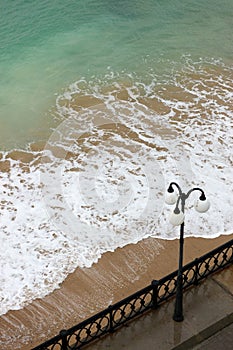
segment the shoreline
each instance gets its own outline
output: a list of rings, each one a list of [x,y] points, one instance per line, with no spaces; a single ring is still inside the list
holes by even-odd
[[[98,262],[93,264],[91,268],[77,268],[74,273],[70,274],[58,289],[42,299],[36,299],[29,305],[17,311],[10,311],[6,314],[1,316],[1,333],[0,344],[2,350],[6,350],[10,347],[15,349],[28,350],[57,335],[61,329],[67,329],[75,325],[123,298],[150,284],[153,279],[159,279],[177,269],[178,263],[178,246],[179,240],[165,240],[154,238],[147,238],[135,244],[129,244],[122,248],[118,248],[113,252],[108,252],[102,255]],[[213,239],[189,237],[185,238],[184,251],[184,264],[189,262],[233,238],[233,234],[229,235],[223,235]]]
[[[86,261],[90,257],[90,263],[99,256],[98,246],[106,250],[120,246],[136,238],[140,240],[146,232],[151,235],[158,233],[164,237],[170,234],[166,228],[167,216],[165,212],[157,219],[163,204],[164,183],[172,174],[179,176],[179,183],[186,183],[190,178],[192,185],[202,184],[213,199],[211,209],[205,218],[201,217],[197,220],[188,213],[193,232],[218,232],[223,229],[227,230],[232,227],[231,217],[232,207],[230,194],[232,185],[230,174],[231,158],[229,151],[230,138],[227,126],[230,119],[230,113],[213,120],[214,109],[209,110],[206,106],[209,94],[215,84],[216,92],[221,91],[214,101],[217,107],[228,107],[228,97],[218,79],[220,75],[225,82],[229,82],[228,69],[222,76],[220,67],[213,67],[213,72],[203,68],[198,64],[197,69],[182,73],[183,83],[177,87],[175,83],[153,88],[153,93],[149,98],[146,92],[138,88],[138,98],[133,102],[129,92],[131,87],[136,87],[137,79],[129,84],[128,89],[124,86],[124,81],[116,88],[100,85],[94,95],[93,86],[86,82],[79,93],[64,94],[60,107],[67,105],[67,112],[71,107],[74,112],[78,112],[80,107],[88,109],[88,118],[80,118],[77,126],[101,119],[99,113],[95,113],[95,108],[89,108],[99,101],[91,99],[85,94],[89,85],[90,95],[101,97],[101,101],[106,102],[107,96],[111,96],[111,101],[118,102],[113,112],[104,115],[118,122],[112,133],[106,127],[97,135],[88,132],[83,141],[77,136],[82,128],[70,128],[77,130],[71,138],[73,144],[78,146],[64,158],[64,150],[68,147],[66,137],[61,152],[59,147],[51,148],[52,160],[43,155],[44,143],[33,143],[28,151],[10,151],[0,155],[0,175],[3,188],[2,195],[1,220],[3,231],[2,255],[4,260],[17,271],[17,275],[11,270],[3,269],[3,279],[7,297],[17,306],[17,297],[21,286],[23,303],[33,297],[32,291],[47,294],[49,282],[59,284],[67,274],[66,261],[72,269]],[[94,223],[94,227],[107,227],[107,235],[102,238],[98,230],[93,236],[93,226],[89,225],[86,233],[82,232],[75,246],[73,236],[69,234],[73,227],[66,227],[63,235],[63,222],[74,225],[76,234],[76,221],[80,216],[83,222]],[[64,178],[60,179],[56,172],[60,159],[64,160]],[[191,92],[200,79],[203,85],[193,96]],[[117,234],[110,238],[108,228],[112,226],[117,229]],[[63,217],[64,209],[71,208],[72,218]],[[82,206],[79,188],[90,207]],[[52,234],[58,223],[62,227],[61,235]],[[54,180],[53,173],[59,186],[51,191],[50,183]],[[108,206],[101,204],[110,190],[112,198],[108,198]],[[49,170],[45,177],[45,189],[41,180],[44,168]],[[79,242],[90,248],[83,254],[83,249]],[[164,117],[171,111],[175,112],[168,119]],[[86,317],[84,306],[80,317]],[[48,218],[47,207],[53,208]],[[146,112],[147,108],[151,109],[156,113]],[[191,86],[185,82],[189,77]],[[133,120],[134,108],[137,112]],[[93,117],[89,113],[89,109],[93,111]],[[58,279],[62,270],[63,277]],[[70,264],[70,256],[74,263]],[[116,141],[119,137],[123,142]],[[75,256],[80,258],[80,264]],[[51,220],[53,216],[58,220]]]

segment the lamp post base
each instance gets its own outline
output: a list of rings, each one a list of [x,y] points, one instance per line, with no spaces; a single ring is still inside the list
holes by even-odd
[[[182,315],[173,315],[173,320],[177,322],[182,322],[184,320],[184,316]]]

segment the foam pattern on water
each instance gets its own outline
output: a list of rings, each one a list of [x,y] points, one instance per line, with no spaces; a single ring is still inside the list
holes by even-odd
[[[197,194],[188,200],[186,215],[186,236],[214,237],[232,232],[233,206],[232,164],[233,114],[231,107],[233,102],[232,69],[218,62],[193,62],[187,57],[182,70],[177,70],[174,61],[169,71],[158,77],[151,69],[143,79],[133,74],[108,72],[105,77],[95,77],[91,80],[81,79],[70,86],[57,100],[58,127],[54,130],[43,151],[27,151],[26,157],[22,158],[22,151],[3,153],[0,161],[1,173],[1,239],[0,250],[1,262],[0,285],[1,315],[11,309],[18,309],[38,297],[42,297],[55,289],[76,267],[91,266],[103,253],[150,236],[166,239],[178,238],[179,231],[168,224],[168,216],[171,208],[164,205],[164,193],[170,181],[177,181],[185,191],[194,186],[201,186],[212,204],[209,212],[202,214],[195,212],[192,206]]]

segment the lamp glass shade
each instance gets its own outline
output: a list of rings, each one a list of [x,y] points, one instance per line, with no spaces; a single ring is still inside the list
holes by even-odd
[[[171,215],[170,216],[169,221],[173,226],[177,226],[181,225],[184,221],[185,216],[183,212],[181,211],[177,214],[173,211]]]
[[[175,204],[178,198],[178,194],[175,191],[171,192],[166,191],[165,196],[165,203],[169,205],[171,205]]]
[[[207,211],[208,211],[209,207],[210,207],[210,203],[207,199],[203,200],[198,199],[195,203],[194,206],[196,211],[201,212],[199,213],[203,213]]]

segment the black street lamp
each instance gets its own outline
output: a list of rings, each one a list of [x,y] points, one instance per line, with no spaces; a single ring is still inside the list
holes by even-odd
[[[180,322],[184,320],[183,313],[183,291],[182,287],[183,283],[183,277],[182,273],[183,267],[183,256],[184,234],[184,222],[185,214],[184,216],[185,204],[186,200],[192,192],[197,191],[201,192],[199,199],[195,202],[194,206],[197,211],[201,213],[205,212],[209,209],[210,205],[209,201],[206,198],[205,194],[203,190],[199,188],[194,188],[190,190],[185,194],[177,183],[171,182],[167,190],[165,197],[165,202],[170,205],[176,204],[175,208],[170,217],[170,222],[175,226],[180,226],[179,256],[179,262],[177,280],[176,296],[175,307],[173,318],[174,321]],[[178,193],[174,190],[174,186],[178,189]]]

